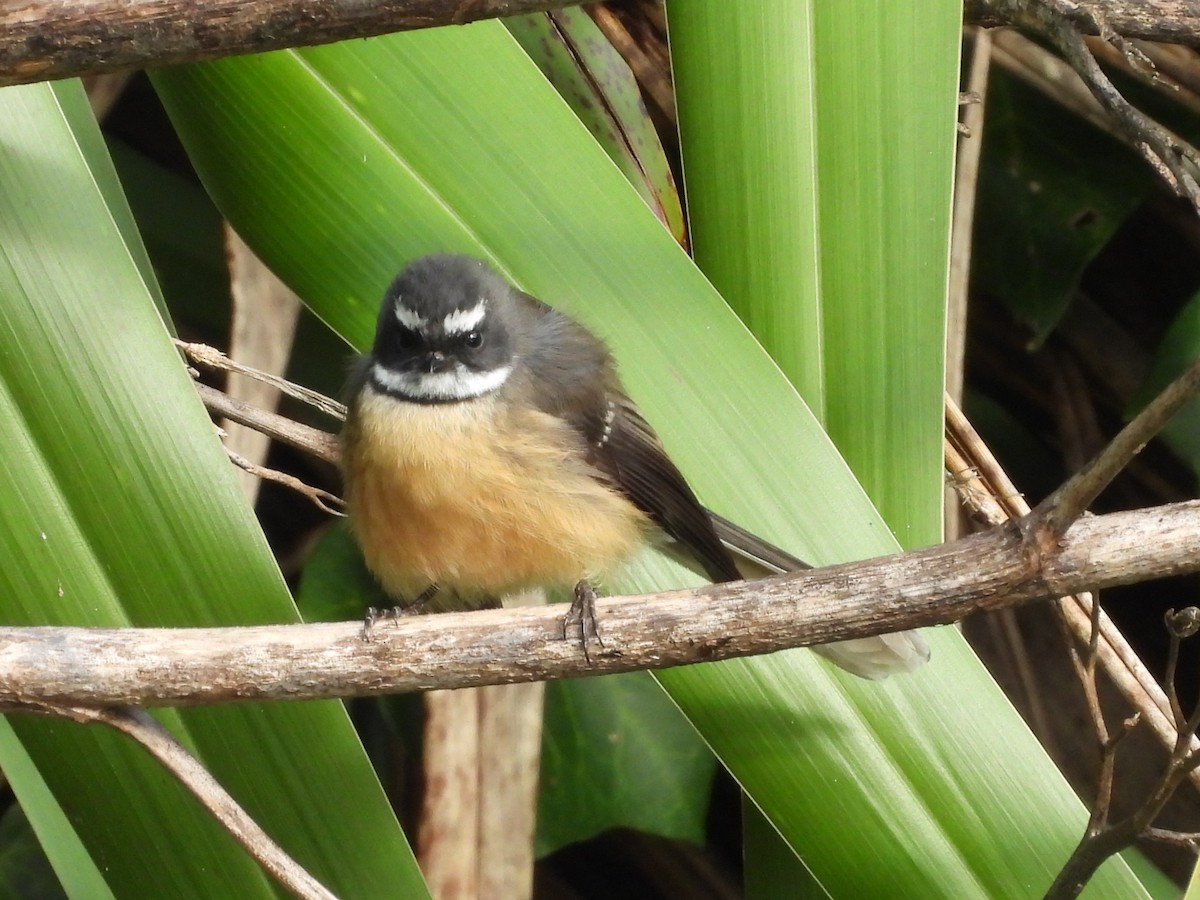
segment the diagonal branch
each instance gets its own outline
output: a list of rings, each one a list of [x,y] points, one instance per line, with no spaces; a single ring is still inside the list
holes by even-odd
[[[127,736],[140,745],[193,795],[260,866],[295,897],[329,900],[335,896],[284,852],[199,762],[170,733],[165,727],[142,709],[122,707],[100,709],[42,703],[26,705],[18,710],[67,718],[82,724],[103,724]]]
[[[1114,437],[1112,441],[1086,466],[1057,489],[1036,507],[1029,519],[1031,537],[1044,553],[1065,533],[1102,491],[1143,447],[1162,429],[1172,416],[1200,393],[1200,359],[1196,359],[1188,369],[1169,385]]]
[[[1113,685],[1139,713],[1168,753],[1175,749],[1179,738],[1172,706],[1167,695],[1119,630],[1089,592],[1061,597],[1055,606],[1060,620],[1074,642],[1094,647],[1096,660]],[[1029,513],[1030,508],[954,402],[947,396],[946,411],[946,467],[961,498],[974,515],[992,526]],[[1191,775],[1193,785],[1200,789],[1200,771]],[[1200,748],[1200,742],[1190,736],[1188,748]]]

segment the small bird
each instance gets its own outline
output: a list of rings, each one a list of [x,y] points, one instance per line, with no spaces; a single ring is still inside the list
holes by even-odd
[[[586,595],[589,582],[625,561],[659,529],[680,543],[714,582],[743,577],[705,510],[620,382],[607,345],[574,320],[516,288],[482,260],[441,253],[412,261],[393,281],[383,298],[372,350],[358,361],[347,384],[348,414],[342,436],[346,507],[350,525],[367,565],[385,591],[403,606],[436,596],[439,608],[469,609],[495,605],[505,596],[532,588],[580,587],[575,596]],[[915,666],[929,655],[918,635],[905,634],[868,666],[834,660],[868,678]],[[853,643],[880,654],[877,638]]]

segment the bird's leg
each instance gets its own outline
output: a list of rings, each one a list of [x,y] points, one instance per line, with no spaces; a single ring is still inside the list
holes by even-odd
[[[374,607],[368,607],[364,617],[362,636],[363,640],[370,641],[370,633],[377,621],[383,618],[397,620],[403,616],[416,615],[422,613],[424,606],[439,592],[439,586],[435,583],[430,585],[419,594],[411,603],[395,605],[389,609],[381,609]]]
[[[593,639],[600,647],[604,646],[598,622],[595,604],[598,593],[592,585],[584,579],[576,584],[571,605],[563,620],[563,638],[567,641],[569,630],[578,626],[580,645],[587,661],[591,662],[589,646]]]

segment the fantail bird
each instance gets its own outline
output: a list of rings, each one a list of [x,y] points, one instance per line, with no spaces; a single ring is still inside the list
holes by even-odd
[[[570,587],[615,569],[659,529],[684,546],[714,582],[743,577],[699,501],[621,384],[608,347],[579,323],[513,286],[481,260],[452,255],[432,255],[411,262],[392,283],[382,300],[373,347],[356,365],[347,387],[348,415],[342,436],[346,507],[351,528],[367,564],[385,591],[403,605],[436,591],[440,607],[478,608],[530,587]],[[915,632],[830,645],[825,654],[855,673],[874,678],[921,664],[929,653]]]

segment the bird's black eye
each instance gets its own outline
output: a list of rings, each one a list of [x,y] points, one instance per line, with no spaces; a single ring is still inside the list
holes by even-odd
[[[397,342],[398,346],[404,350],[411,350],[419,348],[422,342],[420,334],[416,331],[402,326],[398,331]]]
[[[471,349],[478,349],[484,344],[484,337],[482,332],[476,330],[467,332],[463,338],[465,346]]]

